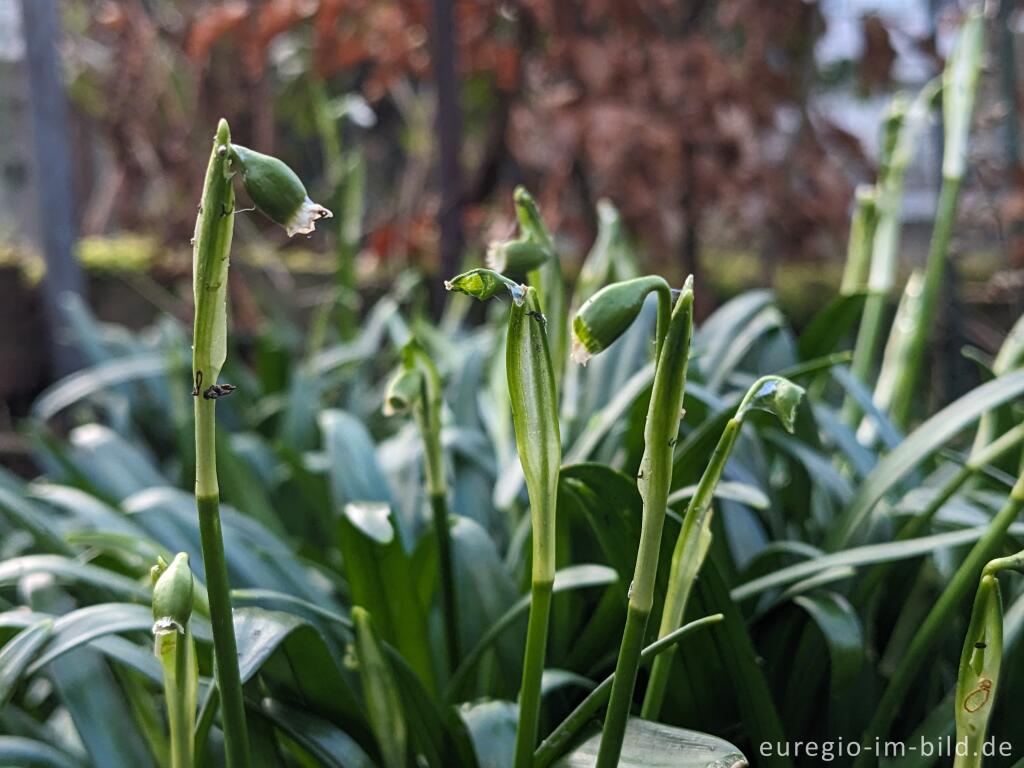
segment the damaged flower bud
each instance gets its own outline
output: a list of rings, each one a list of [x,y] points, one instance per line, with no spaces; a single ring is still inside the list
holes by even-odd
[[[231,145],[232,159],[240,168],[243,185],[257,208],[270,219],[284,228],[289,236],[314,232],[316,220],[333,217],[331,211],[310,199],[304,186],[296,173],[278,158],[263,154],[239,145]]]

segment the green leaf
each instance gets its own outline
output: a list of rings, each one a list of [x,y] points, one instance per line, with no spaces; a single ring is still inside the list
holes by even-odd
[[[366,733],[366,721],[361,707],[346,676],[342,671],[340,659],[325,638],[311,624],[292,614],[255,608],[242,608],[234,610],[234,625],[237,641],[240,673],[243,685],[258,674],[271,696],[303,702],[305,712],[325,719],[358,736]]]
[[[0,585],[14,585],[23,578],[32,574],[49,574],[65,585],[85,585],[109,591],[112,595],[149,602],[150,590],[138,582],[101,567],[83,563],[58,555],[27,555],[0,562]]]
[[[859,487],[855,496],[833,528],[829,537],[829,549],[836,550],[844,548],[856,535],[864,533],[863,528],[878,501],[891,491],[912,471],[948,441],[972,424],[984,413],[1024,394],[1024,371],[1018,371],[998,378],[976,388],[952,403],[922,424],[881,461]]]
[[[637,718],[630,718],[627,724],[621,755],[618,762],[619,768],[721,768],[744,768],[748,763],[739,750],[727,741],[711,735],[669,726]],[[559,768],[592,768],[596,763],[601,734],[597,733],[572,751],[555,764]]]
[[[44,619],[25,629],[0,649],[0,709],[8,704],[29,665],[36,656],[44,643],[47,642],[53,630],[53,620]]]
[[[714,498],[733,501],[743,504],[757,510],[767,510],[771,505],[770,500],[762,489],[748,483],[732,481],[719,481],[716,486],[713,494]],[[669,495],[668,500],[669,505],[674,505],[692,498],[698,487],[697,483],[676,489]]]
[[[51,745],[23,737],[6,735],[0,735],[0,765],[29,767],[36,768],[83,768],[83,764],[66,753]]]
[[[369,613],[359,606],[353,606],[352,615],[355,626],[355,644],[367,713],[370,725],[383,756],[384,765],[388,768],[401,768],[407,763],[407,732],[401,706],[401,699],[390,667],[374,629]]]
[[[359,743],[331,722],[273,699],[263,699],[261,710],[265,716],[322,764],[331,768],[375,768],[375,764],[359,744]]]
[[[472,702],[459,708],[459,714],[469,730],[477,757],[479,768],[510,768],[513,764],[513,757],[518,716],[518,707],[511,701],[492,700]]]
[[[430,689],[434,687],[434,670],[429,637],[426,608],[420,600],[411,556],[405,551],[394,530],[394,518],[389,506],[377,502],[347,503],[338,517],[337,539],[344,562],[344,571],[349,584],[352,603],[363,607],[373,615],[376,628],[382,638],[396,647]]]
[[[793,602],[807,612],[825,639],[831,662],[831,697],[841,706],[840,695],[858,680],[865,663],[865,642],[859,617],[846,598],[836,592],[817,592],[812,594],[795,597]]]
[[[834,352],[846,335],[850,333],[860,318],[864,307],[865,293],[859,292],[848,295],[841,295],[834,298],[814,316],[800,335],[798,349],[802,360],[811,360]]]
[[[739,602],[774,588],[783,587],[826,570],[849,567],[856,568],[865,565],[902,560],[921,556],[936,551],[974,542],[984,535],[987,527],[977,527],[905,540],[866,545],[820,556],[775,571],[737,586],[731,592],[733,599]],[[1020,533],[1024,533],[1024,529],[1016,528]]]
[[[459,667],[452,676],[448,685],[448,699],[457,695],[462,683],[486,651],[519,619],[525,616],[529,609],[531,596],[528,594],[523,596],[496,620],[470,651],[464,655]],[[581,589],[604,586],[614,583],[617,579],[616,573],[611,569],[600,565],[585,564],[568,567],[556,572],[553,588],[553,594]]]

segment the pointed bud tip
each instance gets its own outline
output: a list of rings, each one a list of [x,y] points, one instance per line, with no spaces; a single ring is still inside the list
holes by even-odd
[[[215,140],[218,145],[226,145],[230,143],[231,139],[229,126],[225,118],[221,118],[218,123]]]

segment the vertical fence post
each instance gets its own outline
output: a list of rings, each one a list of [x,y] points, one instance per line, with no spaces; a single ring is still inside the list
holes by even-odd
[[[461,117],[457,73],[454,7],[454,0],[432,0],[432,55],[436,89],[436,116],[439,162],[439,181],[441,197],[438,221],[440,232],[440,274],[446,277],[459,272],[462,246],[461,201],[461,174],[459,160],[459,150],[461,142]],[[436,286],[435,301],[444,294],[439,281]]]
[[[77,354],[68,342],[62,305],[67,294],[82,294],[82,275],[73,254],[76,233],[71,158],[68,142],[67,104],[61,72],[58,43],[60,32],[58,0],[21,0],[34,146],[34,162],[40,206],[39,218],[41,242],[46,264],[46,276],[43,285],[45,309],[49,332],[53,373],[59,376],[73,371],[77,366]]]

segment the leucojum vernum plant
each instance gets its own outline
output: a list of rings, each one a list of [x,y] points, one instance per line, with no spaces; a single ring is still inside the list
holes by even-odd
[[[660,277],[642,277],[607,286],[585,302],[573,320],[574,356],[580,363],[610,346],[636,318],[648,294],[656,293],[658,303],[654,383],[644,431],[644,453],[636,480],[644,504],[641,536],[632,583],[629,588],[628,612],[597,761],[600,768],[617,765],[623,742],[648,620],[653,607],[655,580],[673,465],[673,452],[679,429],[692,330],[693,280],[689,279],[675,301],[668,283]]]
[[[384,412],[388,416],[412,411],[419,429],[423,446],[423,461],[437,547],[441,588],[440,593],[448,664],[451,671],[455,670],[459,661],[456,587],[454,577],[447,497],[448,491],[441,440],[441,424],[443,396],[441,378],[436,365],[416,341],[412,339],[402,349],[402,364],[389,383],[385,393]]]
[[[520,285],[493,270],[477,269],[457,276],[445,284],[448,289],[462,292],[482,300],[507,293],[513,299],[506,340],[506,369],[516,443],[530,501],[532,528],[532,558],[531,597],[519,708],[514,764],[518,768],[532,766],[540,712],[541,685],[545,659],[551,600],[555,574],[555,528],[558,478],[561,461],[561,444],[554,370],[548,345],[547,320],[542,312],[537,292],[533,287]]]
[[[311,232],[317,220],[332,215],[328,210],[312,202],[297,175],[280,160],[233,144],[226,120],[219,121],[205,180],[193,244],[193,288],[195,307],[192,368],[195,423],[196,471],[195,492],[212,625],[217,683],[220,697],[227,763],[233,768],[249,765],[248,739],[219,509],[220,498],[216,462],[216,402],[235,388],[218,380],[227,355],[227,280],[235,213],[235,198],[232,177],[238,173],[255,206],[290,235]]]

